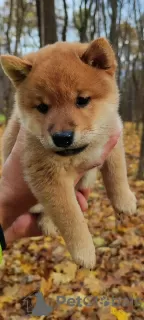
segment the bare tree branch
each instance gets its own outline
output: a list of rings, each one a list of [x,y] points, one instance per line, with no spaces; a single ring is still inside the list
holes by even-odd
[[[12,18],[14,6],[14,1],[12,0],[10,0],[10,7],[9,12],[10,12],[9,14],[7,26],[6,36],[7,40],[7,52],[10,53],[11,53],[11,46],[10,31],[12,23]]]
[[[68,16],[67,5],[66,0],[63,0],[64,14],[65,12],[64,20],[64,24],[62,32],[62,40],[65,41],[66,41],[66,36],[68,24]]]

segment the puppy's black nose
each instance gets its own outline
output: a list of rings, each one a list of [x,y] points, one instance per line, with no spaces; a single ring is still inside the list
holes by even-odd
[[[73,142],[74,132],[70,131],[65,131],[63,132],[57,132],[52,135],[52,138],[54,143],[57,147],[66,148],[70,146]]]

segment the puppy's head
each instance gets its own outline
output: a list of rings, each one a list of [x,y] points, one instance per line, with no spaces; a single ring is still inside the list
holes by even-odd
[[[16,88],[16,103],[21,121],[26,128],[41,141],[45,148],[53,149],[53,151],[63,155],[74,154],[81,151],[95,140],[107,134],[110,127],[110,123],[113,116],[117,112],[119,100],[119,96],[115,78],[116,62],[114,53],[108,41],[102,38],[93,41],[89,44],[69,43],[59,42],[55,44],[47,46],[41,49],[36,53],[30,54],[21,59],[17,57],[8,55],[6,56],[1,56],[1,63],[4,70]]]

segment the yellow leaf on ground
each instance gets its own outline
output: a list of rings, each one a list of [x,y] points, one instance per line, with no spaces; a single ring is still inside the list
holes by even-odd
[[[52,286],[52,281],[53,283],[52,279],[51,275],[50,275],[48,280],[47,280],[44,278],[42,278],[40,286],[40,290],[44,296],[48,295],[50,290]]]
[[[131,314],[130,313],[126,313],[126,312],[122,310],[118,310],[117,308],[113,307],[111,307],[111,314],[116,316],[116,319],[119,320],[128,320]]]

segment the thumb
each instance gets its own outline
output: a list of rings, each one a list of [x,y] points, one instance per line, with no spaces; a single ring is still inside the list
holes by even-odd
[[[37,217],[28,213],[27,213],[18,217],[13,223],[5,232],[5,237],[6,243],[10,243],[15,241],[21,238],[26,237],[33,237],[42,235],[40,228],[38,226],[37,221]]]

